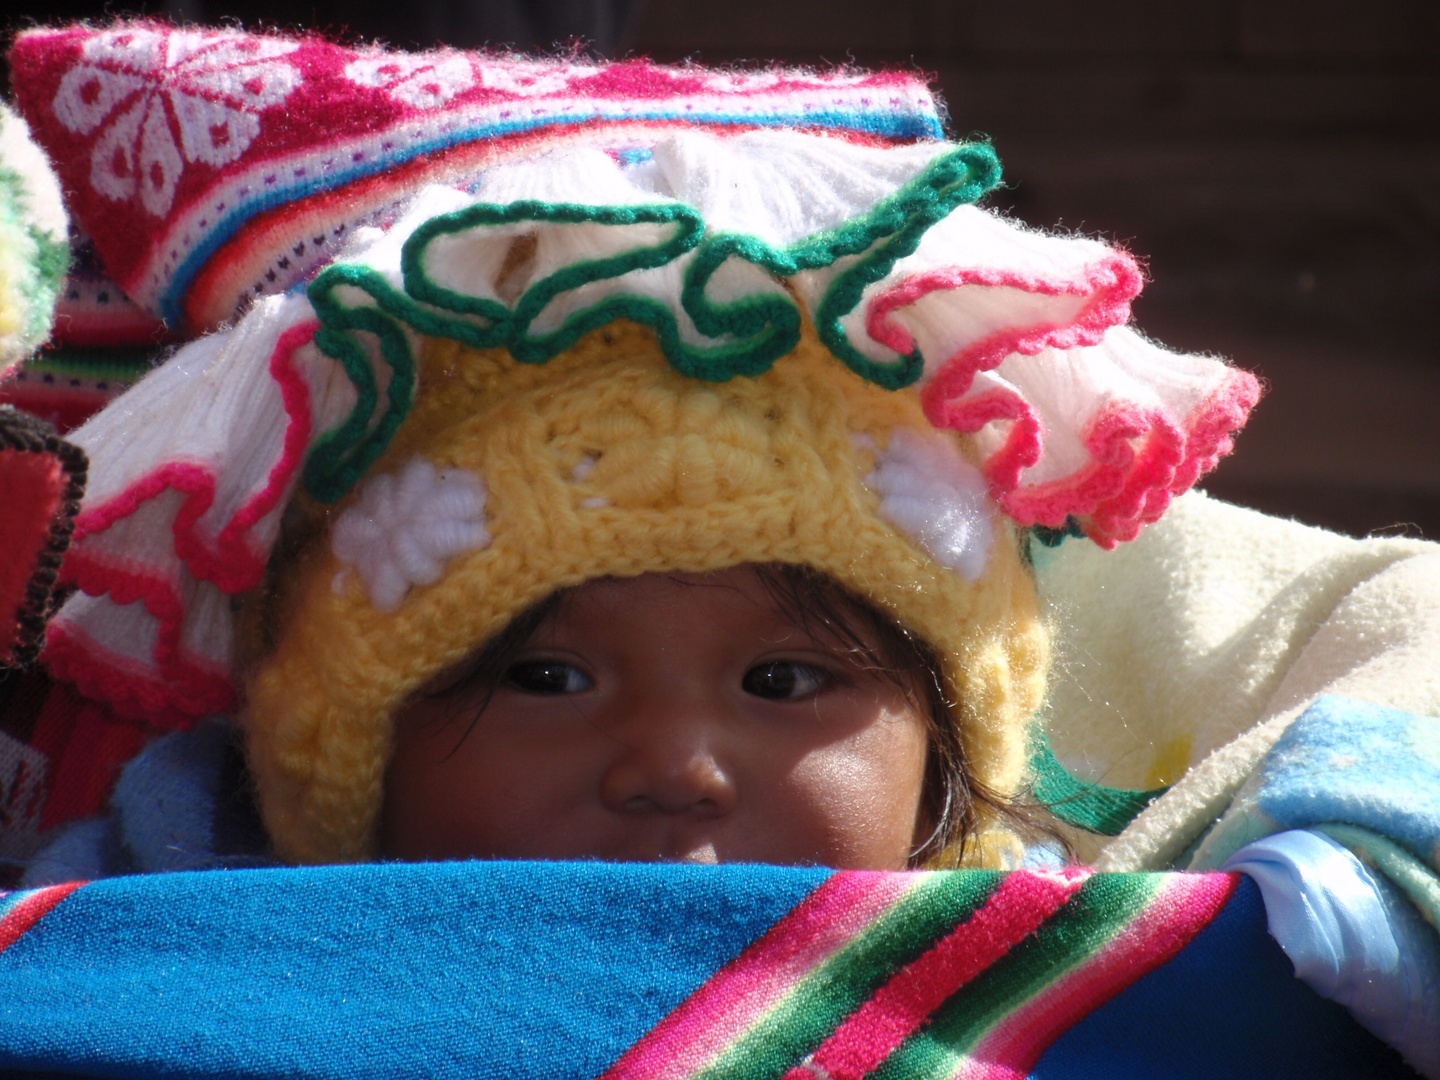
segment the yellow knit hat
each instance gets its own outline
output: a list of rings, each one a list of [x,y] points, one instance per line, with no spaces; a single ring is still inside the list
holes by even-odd
[[[939,652],[967,759],[976,777],[997,792],[1014,792],[1025,768],[1025,725],[1040,704],[1046,650],[1032,585],[1017,555],[1014,537],[984,495],[973,507],[965,573],[944,567],[882,512],[883,482],[874,478],[896,440],[956,455],[959,438],[929,428],[915,394],[884,391],[844,369],[808,331],[796,348],[762,376],[705,384],[673,371],[650,330],[623,321],[592,333],[543,366],[520,365],[504,350],[471,350],[441,339],[422,346],[417,403],[370,478],[399,476],[419,456],[444,476],[464,473],[484,479],[483,545],[450,559],[439,582],[410,588],[392,612],[376,606],[379,570],[367,581],[336,553],[341,526],[365,490],[341,504],[328,534],[275,574],[278,635],[248,685],[246,728],[265,823],[283,858],[302,863],[372,858],[392,737],[392,718],[411,691],[484,644],[517,614],[557,590],[595,578],[663,571],[703,572],[749,563],[784,562],[820,569],[894,616]]]
[[[49,668],[127,715],[181,728],[212,712],[233,712],[242,675],[253,766],[266,822],[283,857],[311,863],[371,855],[397,706],[430,676],[474,652],[519,612],[552,592],[593,578],[779,562],[814,566],[890,613],[942,656],[957,729],[975,779],[1006,796],[1023,781],[1026,725],[1041,699],[1046,642],[1014,527],[1067,527],[1107,547],[1134,536],[1225,452],[1259,391],[1253,379],[1211,358],[1171,354],[1125,325],[1142,276],[1130,256],[1079,236],[1045,237],[970,205],[999,179],[990,147],[929,141],[883,145],[792,131],[631,130],[595,136],[494,166],[472,188],[426,187],[386,229],[356,229],[354,246],[298,294],[265,298],[234,329],[198,340],[71,436],[91,458],[90,488],[65,570],[79,590],[49,624]],[[259,635],[238,649],[232,597],[241,594]],[[981,841],[978,858],[994,863],[999,846]]]

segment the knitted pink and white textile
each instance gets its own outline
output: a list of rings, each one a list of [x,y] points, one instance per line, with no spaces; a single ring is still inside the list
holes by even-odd
[[[202,328],[255,304],[232,328],[195,341],[71,436],[91,457],[90,484],[64,574],[79,590],[50,624],[49,670],[126,715],[177,727],[234,703],[231,597],[259,584],[287,503],[299,484],[332,502],[363,477],[405,415],[415,382],[408,342],[416,332],[505,347],[536,363],[611,317],[639,318],[656,329],[677,369],[711,380],[760,372],[790,347],[770,348],[809,320],[841,363],[891,389],[913,380],[932,426],[974,436],[984,490],[1019,526],[1077,527],[1106,548],[1134,537],[1225,453],[1259,395],[1256,379],[1211,357],[1173,354],[1128,325],[1144,277],[1129,253],[1081,236],[1046,236],[972,204],[999,179],[991,148],[944,142],[936,100],[911,74],[720,73],[631,63],[606,66],[444,52],[410,55],[354,50],[322,41],[138,24],[102,30],[82,26],[22,34],[11,56],[16,90],[108,272],[147,308]],[[532,265],[501,289],[498,277],[518,235],[533,243]],[[381,351],[352,319],[388,337]]]
[[[940,108],[922,80],[910,73],[725,72],[658,66],[644,61],[604,64],[446,51],[412,54],[349,48],[315,37],[288,37],[140,22],[101,29],[86,24],[21,33],[10,55],[14,95],[20,109],[62,175],[75,219],[93,238],[106,268],[133,301],[197,333],[234,318],[251,299],[291,287],[332,257],[356,226],[377,222],[424,182],[469,175],[506,154],[601,127],[678,124],[735,130],[757,127],[802,128],[885,142],[941,137]]]

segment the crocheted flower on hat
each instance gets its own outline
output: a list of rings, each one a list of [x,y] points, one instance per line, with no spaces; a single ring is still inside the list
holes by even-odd
[[[879,514],[905,533],[937,563],[961,574],[967,581],[976,582],[984,573],[994,536],[986,480],[979,470],[964,460],[952,439],[936,432],[924,433],[901,428],[895,430],[885,451],[876,451],[877,469],[864,479],[867,486],[881,496]]]
[[[332,550],[338,559],[355,567],[363,578],[373,606],[383,611],[397,610],[413,585],[432,584],[440,579],[449,558],[489,545],[491,537],[483,522],[487,491],[483,479],[461,468],[438,471],[428,460],[417,456],[397,476],[385,473],[373,475],[361,486],[359,501],[340,515],[332,530]],[[337,592],[343,590],[347,573],[343,569],[333,582]]]

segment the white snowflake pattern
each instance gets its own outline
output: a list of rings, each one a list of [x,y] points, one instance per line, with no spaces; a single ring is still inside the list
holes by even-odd
[[[878,511],[938,563],[961,574],[967,581],[974,582],[984,573],[993,539],[992,506],[982,472],[963,458],[957,446],[940,432],[921,433],[905,428],[894,429],[886,451],[876,450],[876,470],[864,479],[867,486],[882,498]],[[873,441],[858,436],[856,441],[873,449]]]
[[[396,100],[419,109],[433,109],[447,104],[452,98],[475,85],[475,73],[467,57],[459,53],[418,55],[379,53],[360,57],[350,62],[345,69],[346,77],[357,85],[384,90]]]
[[[82,61],[63,75],[53,105],[57,119],[72,132],[87,135],[103,128],[91,155],[91,183],[104,197],[123,202],[137,198],[149,213],[161,217],[169,211],[187,161],[219,167],[238,160],[261,132],[260,113],[282,103],[304,79],[299,69],[281,58],[299,48],[299,43],[238,33],[136,28],[99,34],[86,41]]]
[[[527,97],[542,96],[566,89],[574,81],[587,78],[602,70],[595,66],[519,60],[493,61],[481,67],[480,73],[481,85],[487,88]]]
[[[360,571],[373,606],[385,612],[397,610],[413,585],[431,585],[442,577],[446,562],[458,554],[488,546],[491,538],[484,524],[487,489],[481,477],[463,469],[438,470],[424,457],[415,457],[397,476],[383,473],[370,476],[360,489],[358,501],[341,514],[332,529],[331,548],[336,558]],[[338,593],[344,589],[348,569],[338,573],[332,584]]]

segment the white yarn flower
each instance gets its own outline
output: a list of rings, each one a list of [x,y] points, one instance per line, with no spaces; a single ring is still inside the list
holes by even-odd
[[[390,53],[381,53],[352,60],[345,68],[346,77],[358,85],[385,90],[390,96],[403,103],[419,109],[432,109],[445,105],[456,95],[475,85],[475,75],[469,59],[462,53],[409,55]]]
[[[877,467],[864,481],[868,487],[882,497],[878,512],[908,536],[937,563],[961,574],[967,581],[974,582],[984,573],[993,539],[991,504],[984,475],[962,457],[952,440],[938,432],[922,433],[899,427],[892,434],[886,451],[876,451]]]
[[[439,471],[424,457],[416,457],[397,475],[373,474],[361,487],[358,501],[338,517],[332,532],[332,550],[337,558],[359,570],[373,606],[386,612],[397,610],[413,585],[429,585],[441,579],[446,562],[460,553],[485,548],[492,538],[485,526],[484,508],[488,493],[482,478],[462,468]],[[333,583],[337,592],[342,589],[347,571],[341,571]]]
[[[261,131],[259,112],[282,103],[303,80],[302,72],[281,57],[299,48],[299,43],[229,31],[221,32],[134,28],[101,33],[85,41],[84,60],[62,76],[53,105],[55,115],[68,130],[85,135],[104,127],[92,151],[91,183],[100,194],[119,202],[138,198],[149,213],[160,217],[169,211],[186,161],[220,167],[239,159]],[[172,133],[172,123],[181,136],[178,148]]]
[[[479,73],[483,87],[512,94],[533,97],[549,94],[564,90],[573,82],[582,80],[598,73],[602,69],[592,65],[531,61],[519,59],[494,60],[484,65]]]

